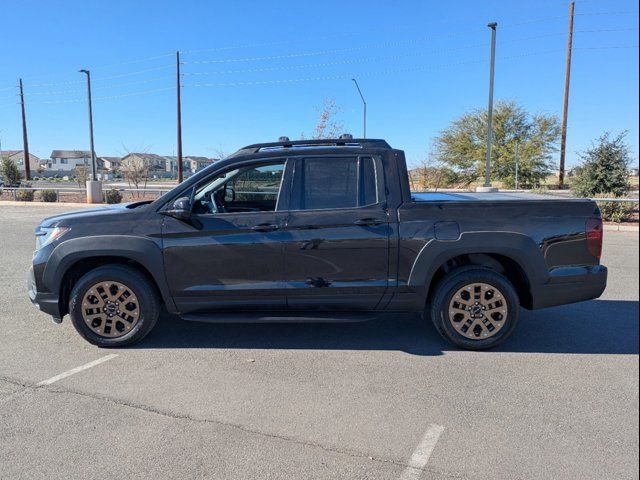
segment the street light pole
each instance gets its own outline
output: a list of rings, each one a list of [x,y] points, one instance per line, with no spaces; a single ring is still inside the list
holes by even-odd
[[[180,52],[176,51],[176,71],[177,115],[177,161],[178,183],[182,183],[183,179],[183,165],[182,142],[182,124],[181,105],[180,64]]]
[[[82,69],[78,71],[81,73],[85,73],[87,78],[88,107],[89,117],[90,142],[91,156],[91,181],[97,181],[96,168],[96,161],[94,145],[93,121],[92,114],[92,101],[91,88],[90,71],[88,70]]]
[[[357,81],[355,78],[352,78],[353,83],[354,82],[362,101],[363,105],[363,138],[367,139],[366,138],[366,129],[367,109],[367,105]]]
[[[495,53],[496,33],[497,23],[493,22],[487,25],[491,30],[491,49],[490,72],[489,90],[488,109],[487,145],[486,148],[486,159],[484,191],[495,191],[491,185],[490,175],[491,169],[492,130],[493,106],[494,77],[495,67]]]
[[[102,203],[102,184],[97,180],[96,169],[96,158],[94,144],[93,121],[90,70],[82,69],[78,72],[86,74],[87,80],[88,105],[90,138],[91,160],[91,180],[86,181],[86,187],[87,203]]]

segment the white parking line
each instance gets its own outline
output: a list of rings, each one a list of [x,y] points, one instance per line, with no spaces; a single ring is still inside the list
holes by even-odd
[[[441,435],[445,428],[442,426],[433,424],[430,425],[422,439],[414,451],[409,461],[409,464],[400,477],[400,480],[418,480],[423,472],[432,453]]]
[[[98,359],[75,368],[71,369],[60,374],[50,378],[42,381],[37,384],[37,386],[44,386],[49,385],[79,372],[83,371],[98,365],[114,358],[118,356],[117,354],[110,354],[105,356]]]

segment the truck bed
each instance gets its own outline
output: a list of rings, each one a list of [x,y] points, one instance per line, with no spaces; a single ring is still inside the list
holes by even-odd
[[[411,196],[412,200],[419,203],[424,202],[441,202],[445,201],[450,202],[473,201],[478,202],[482,201],[487,202],[501,202],[524,201],[532,202],[541,201],[559,201],[563,202],[572,201],[580,202],[589,201],[586,199],[580,199],[555,196],[551,195],[537,194],[524,192],[520,193],[510,192],[483,193],[467,192],[411,192]]]

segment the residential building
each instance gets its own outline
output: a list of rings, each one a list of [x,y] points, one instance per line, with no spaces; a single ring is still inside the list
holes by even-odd
[[[167,157],[150,153],[129,153],[121,159],[121,169],[124,171],[138,165],[143,165],[151,172],[166,171]]]
[[[100,169],[107,170],[105,171],[112,172],[120,168],[121,164],[121,157],[106,156],[101,157],[97,157],[97,161]]]
[[[191,173],[195,173],[212,164],[216,160],[211,158],[196,156],[188,156],[183,159],[187,162]]]
[[[177,175],[177,156],[166,156],[150,153],[130,153],[121,159],[120,165],[120,170],[124,172],[132,166],[144,165],[148,170],[150,176],[173,177]],[[185,156],[183,159],[183,173],[188,176],[204,168],[214,162],[214,160],[206,157],[192,156]]]
[[[25,156],[23,150],[2,150],[0,160],[11,159],[16,165],[21,173],[22,175],[25,170]],[[40,159],[36,156],[29,152],[29,161],[30,171],[32,175],[35,175],[40,167],[41,163]]]
[[[89,167],[91,164],[91,151],[71,150],[53,150],[50,156],[50,160],[47,161],[47,169],[61,171],[70,172],[74,170],[77,165]]]
[[[183,172],[192,174],[197,172],[206,167],[212,164],[216,159],[209,158],[200,156],[183,156]],[[168,160],[166,166],[166,171],[169,172],[177,173],[177,157],[173,156],[166,157]]]

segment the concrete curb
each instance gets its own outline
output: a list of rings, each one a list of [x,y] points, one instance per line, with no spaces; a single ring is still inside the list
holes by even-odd
[[[640,230],[640,226],[636,225],[611,224],[605,224],[604,226],[604,230],[607,231],[611,231],[632,232],[639,232]]]
[[[70,202],[42,202],[36,201],[28,202],[20,201],[2,200],[0,202],[0,206],[6,205],[9,206],[25,206],[48,207],[56,207],[77,208],[98,207],[102,206],[105,207],[109,205],[103,203],[99,204],[93,204]]]

